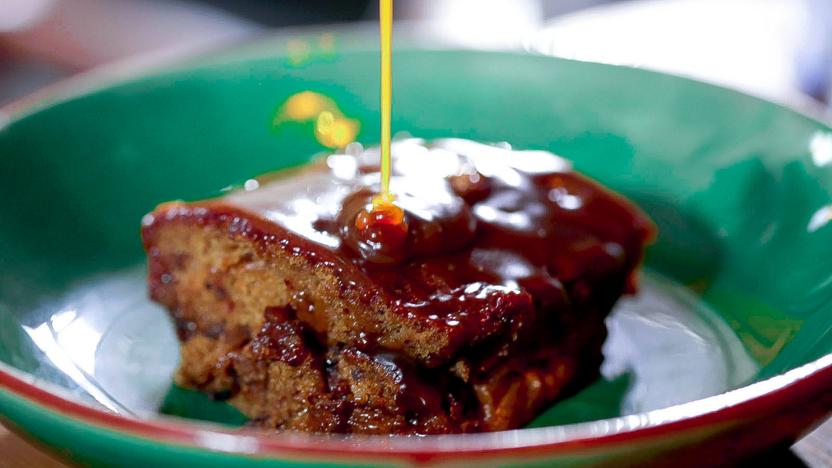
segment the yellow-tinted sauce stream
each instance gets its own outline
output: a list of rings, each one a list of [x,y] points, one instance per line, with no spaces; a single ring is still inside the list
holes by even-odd
[[[391,58],[393,11],[393,0],[380,0],[380,34],[381,56],[381,161],[380,165],[381,179],[381,194],[383,198],[389,201],[390,197],[391,157],[391,123],[392,101],[392,81]]]
[[[380,165],[381,187],[380,193],[373,198],[371,206],[356,218],[356,226],[361,232],[374,239],[380,236],[406,236],[408,227],[404,217],[404,211],[395,204],[395,197],[390,190],[391,168],[391,124],[392,102],[392,79],[391,60],[393,11],[393,0],[379,0],[380,7],[381,91],[381,158]]]

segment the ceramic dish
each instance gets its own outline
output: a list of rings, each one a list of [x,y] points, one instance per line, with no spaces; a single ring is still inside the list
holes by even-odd
[[[265,434],[236,426],[243,421],[230,407],[170,385],[178,345],[165,313],[147,299],[138,229],[141,216],[163,200],[199,198],[255,175],[301,162],[324,149],[316,139],[312,122],[277,120],[281,103],[296,92],[313,91],[334,99],[345,117],[356,123],[360,142],[378,141],[377,53],[339,48],[335,37],[307,37],[301,49],[283,42],[243,48],[106,85],[94,80],[63,87],[7,109],[0,121],[0,412],[9,426],[70,462],[116,466],[261,466],[265,464],[397,465],[413,463],[565,464],[631,462],[691,464],[733,460],[764,447],[793,441],[827,416],[832,407],[832,269],[832,134],[824,123],[778,105],[710,85],[648,71],[517,54],[403,48],[396,53],[394,128],[427,138],[455,136],[550,150],[574,160],[577,168],[630,197],[651,215],[660,228],[659,240],[649,251],[641,294],[622,301],[611,318],[602,379],[579,394],[552,407],[525,429],[491,434],[401,438]]]

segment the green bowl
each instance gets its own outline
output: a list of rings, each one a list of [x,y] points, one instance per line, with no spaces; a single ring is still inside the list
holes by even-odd
[[[767,446],[792,442],[832,411],[832,262],[832,131],[823,123],[794,111],[726,89],[642,70],[518,54],[402,48],[396,52],[394,129],[427,138],[455,136],[550,150],[573,160],[577,168],[633,199],[657,222],[661,235],[649,252],[640,295],[622,301],[610,319],[603,378],[574,397],[553,406],[525,429],[489,434],[405,438],[267,434],[240,426],[240,415],[223,404],[170,385],[178,346],[165,313],[146,298],[139,226],[142,215],[164,200],[201,198],[254,175],[296,164],[323,150],[309,122],[274,121],[283,100],[308,89],[331,97],[348,117],[360,123],[359,141],[378,141],[378,56],[370,49],[333,47],[331,35],[246,46],[125,80],[122,69],[75,81],[0,112],[0,412],[10,427],[71,462],[112,466],[397,465],[416,463],[565,464],[716,462],[735,460]]]

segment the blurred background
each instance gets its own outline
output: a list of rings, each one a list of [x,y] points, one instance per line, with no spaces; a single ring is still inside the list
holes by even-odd
[[[827,109],[832,79],[832,0],[396,0],[396,18],[413,33],[440,40],[449,45],[490,49],[521,49],[567,57],[652,68],[716,82],[792,105]],[[356,23],[356,27],[375,28],[377,8],[375,0],[0,0],[0,105],[67,76],[111,62],[139,56],[154,57],[193,53],[299,26]]]

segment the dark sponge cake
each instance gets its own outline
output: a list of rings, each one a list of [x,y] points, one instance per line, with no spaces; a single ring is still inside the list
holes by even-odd
[[[148,254],[150,296],[170,310],[182,344],[177,383],[227,399],[259,425],[278,429],[344,433],[423,434],[489,431],[517,428],[529,422],[539,411],[597,376],[606,332],[604,319],[620,294],[634,290],[635,271],[654,232],[651,222],[629,202],[573,171],[566,161],[542,151],[519,151],[462,140],[441,140],[428,144],[416,139],[395,142],[393,188],[403,213],[404,235],[394,239],[357,230],[357,220],[378,190],[378,151],[333,155],[318,163],[247,182],[245,188],[220,198],[193,203],[172,202],[162,205],[144,219],[142,236]]]

